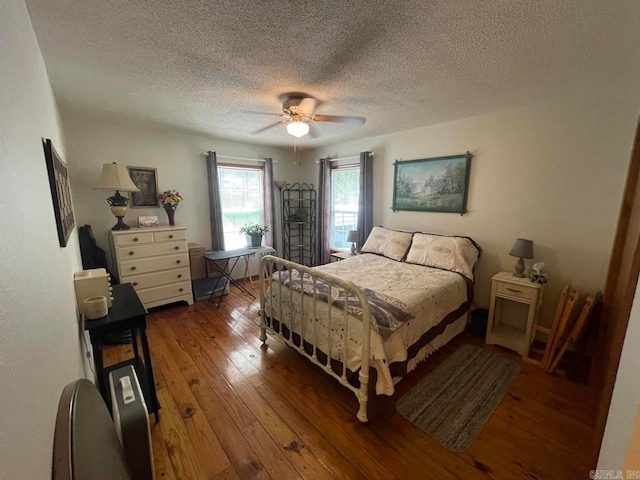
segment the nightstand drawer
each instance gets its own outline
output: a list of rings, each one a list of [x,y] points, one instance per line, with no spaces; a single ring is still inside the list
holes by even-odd
[[[498,282],[497,285],[496,292],[497,296],[517,299],[521,299],[527,302],[533,302],[537,297],[539,289],[510,283]]]

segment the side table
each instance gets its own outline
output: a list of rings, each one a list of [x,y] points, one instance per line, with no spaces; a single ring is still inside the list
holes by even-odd
[[[515,277],[511,272],[501,272],[492,277],[492,287],[486,337],[486,344],[497,344],[516,351],[523,357],[527,357],[533,337],[533,328],[543,296],[544,287],[536,283],[532,283],[526,278]],[[512,301],[527,305],[528,311],[524,329],[519,329],[502,322],[501,308],[504,301]]]
[[[98,388],[111,412],[111,397],[108,390],[108,372],[127,365],[133,365],[142,389],[149,414],[153,413],[157,422],[159,418],[158,412],[160,408],[157,397],[153,372],[146,333],[146,317],[147,312],[131,283],[113,285],[113,303],[106,317],[94,320],[86,320],[84,329],[89,332],[92,345]],[[121,331],[132,331],[134,358],[105,368],[103,364],[102,348],[105,335],[123,332]],[[138,348],[138,336],[142,347],[143,359],[140,358]]]
[[[337,261],[343,260],[352,257],[359,255],[361,254],[359,253],[351,254],[350,251],[337,251],[339,252],[335,252],[331,253],[331,258],[335,259]]]
[[[254,299],[256,298],[251,292],[237,281],[232,278],[231,274],[240,258],[246,257],[245,274],[248,268],[248,257],[255,255],[256,250],[248,248],[243,248],[239,249],[222,251],[214,251],[206,253],[203,257],[209,265],[213,266],[217,270],[219,274],[210,296],[209,300],[212,302],[220,282],[222,281],[221,285],[224,290],[228,284],[232,284],[239,288],[242,292],[250,296]],[[219,308],[222,300],[222,294],[219,297],[217,308]],[[218,261],[223,262],[223,267],[217,264]],[[208,267],[207,269],[207,277],[208,275]],[[232,261],[230,267],[230,261]]]

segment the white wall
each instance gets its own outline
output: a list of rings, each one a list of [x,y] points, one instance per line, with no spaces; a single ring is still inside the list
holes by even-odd
[[[630,444],[634,423],[640,402],[640,360],[638,349],[640,342],[640,294],[636,294],[634,299],[617,374],[608,417],[598,462],[598,469],[613,470],[623,469],[625,457]],[[636,458],[634,468],[638,468],[640,460]],[[640,281],[635,292],[640,292]]]
[[[603,288],[640,103],[631,92],[616,93],[587,92],[574,98],[485,115],[309,151],[305,155],[306,174],[309,181],[315,181],[317,173],[316,159],[327,156],[340,157],[353,155],[366,150],[374,152],[374,223],[393,228],[472,236],[485,251],[478,272],[476,305],[487,306],[489,301],[491,277],[500,270],[512,271],[516,259],[507,255],[517,236],[534,240],[535,260],[546,262],[550,279],[543,308],[543,317],[551,318],[562,287],[569,282],[588,293]],[[418,212],[392,212],[390,208],[393,194],[393,162],[465,153],[468,149],[473,155],[469,186],[468,211],[465,215]]]
[[[41,137],[51,138],[62,157],[65,153],[54,100],[45,68],[24,2],[20,0],[5,0],[0,8],[0,151],[0,180],[1,184],[0,213],[4,238],[0,248],[0,445],[0,478],[12,480],[50,478],[54,425],[59,397],[65,384],[84,376],[83,362],[72,280],[74,271],[81,269],[77,237],[75,230],[66,248],[60,248],[57,233]]]
[[[287,179],[285,173],[293,167],[293,156],[289,150],[219,139],[196,133],[176,130],[170,127],[83,111],[63,111],[62,116],[67,142],[67,154],[69,166],[74,178],[72,187],[77,206],[76,212],[79,225],[90,224],[99,245],[109,252],[108,234],[115,221],[105,199],[114,193],[94,188],[100,177],[103,163],[115,162],[131,166],[154,167],[158,169],[159,190],[176,189],[185,197],[176,211],[176,224],[188,227],[188,240],[211,248],[208,183],[205,152],[211,150],[223,155],[256,159],[270,157],[274,159],[274,179]],[[137,226],[137,215],[157,215],[161,224],[168,225],[167,213],[161,208],[130,208],[124,220],[129,226]],[[257,268],[252,264],[252,272],[257,274]],[[278,201],[277,189],[274,198]],[[219,161],[230,161],[219,157]]]

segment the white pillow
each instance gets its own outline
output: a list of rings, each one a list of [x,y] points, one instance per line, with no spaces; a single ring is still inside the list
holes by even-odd
[[[411,247],[407,255],[406,262],[416,264],[443,269],[459,273],[472,280],[474,279],[473,268],[480,255],[478,247],[467,237],[447,236],[419,233],[415,233],[413,237]]]
[[[360,252],[380,254],[386,257],[394,260],[401,261],[404,257],[411,244],[412,233],[396,231],[377,226],[373,228]]]

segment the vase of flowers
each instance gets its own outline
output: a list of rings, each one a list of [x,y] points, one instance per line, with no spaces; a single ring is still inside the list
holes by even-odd
[[[184,198],[175,190],[166,190],[158,195],[158,199],[161,205],[167,213],[169,221],[169,225],[171,226],[175,225],[175,211],[178,205]]]
[[[240,234],[245,234],[247,242],[247,247],[260,247],[262,243],[262,236],[270,230],[267,225],[256,224],[250,221],[250,223],[243,225],[240,230]]]

